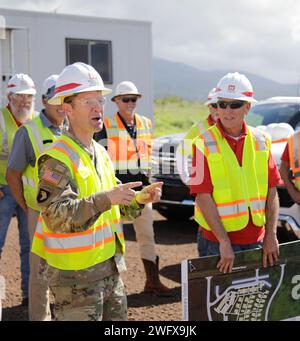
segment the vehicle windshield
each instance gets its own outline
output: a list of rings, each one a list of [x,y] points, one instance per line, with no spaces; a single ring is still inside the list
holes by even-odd
[[[255,127],[259,125],[267,125],[271,123],[279,123],[283,122],[290,123],[290,122],[294,115],[298,112],[298,108],[297,104],[291,103],[280,103],[276,102],[278,103],[258,104],[254,105],[250,110],[246,117],[246,121],[248,125]]]

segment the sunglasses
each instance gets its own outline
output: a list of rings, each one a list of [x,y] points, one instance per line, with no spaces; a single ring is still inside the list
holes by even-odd
[[[229,107],[229,108],[234,110],[237,109],[238,109],[245,105],[246,102],[244,101],[240,101],[236,100],[238,101],[232,101],[228,102],[224,101],[218,101],[218,103],[217,104],[220,109],[226,109],[228,105]]]
[[[217,109],[218,106],[217,103],[214,103],[210,104],[212,108]]]
[[[130,103],[128,102],[136,103],[137,99],[137,97],[124,97],[120,99],[122,100],[121,101],[124,103]]]

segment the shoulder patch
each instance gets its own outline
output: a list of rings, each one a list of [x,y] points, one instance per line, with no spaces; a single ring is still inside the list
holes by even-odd
[[[42,203],[46,201],[50,196],[50,191],[44,189],[40,189],[38,194],[37,197],[37,201],[38,203]]]

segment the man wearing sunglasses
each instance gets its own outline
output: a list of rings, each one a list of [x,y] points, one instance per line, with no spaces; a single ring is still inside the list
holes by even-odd
[[[102,145],[107,136],[107,142],[108,152],[114,164],[117,178],[123,183],[137,181],[141,181],[145,187],[148,183],[148,179],[147,175],[150,170],[150,161],[152,146],[152,124],[150,120],[144,116],[137,114],[135,111],[138,99],[142,96],[139,92],[135,84],[129,81],[123,81],[117,85],[115,94],[112,100],[116,105],[118,110],[111,118],[105,118],[105,128],[101,131]],[[171,290],[161,283],[159,276],[159,259],[155,251],[155,246],[152,211],[152,204],[148,203],[144,208],[141,215],[133,221],[137,241],[139,245],[141,255],[146,275],[146,281],[144,291],[153,293],[159,296],[171,296]]]
[[[216,88],[212,88],[209,93],[207,101],[204,104],[208,106],[209,114],[207,118],[201,121],[194,124],[189,130],[179,145],[176,152],[176,161],[179,174],[181,178],[182,182],[188,185],[190,177],[188,165],[192,155],[192,142],[194,138],[203,133],[210,127],[215,124],[218,118],[217,105],[217,99],[215,95]]]
[[[196,209],[195,220],[201,225],[198,234],[198,251],[200,256],[215,255],[220,254],[220,259],[217,266],[220,272],[226,273],[232,271],[234,260],[234,252],[262,247],[263,259],[263,266],[272,265],[278,260],[279,250],[276,232],[279,205],[276,187],[280,182],[280,176],[275,163],[270,152],[270,138],[254,128],[247,126],[244,120],[254,100],[252,85],[246,77],[236,72],[225,75],[219,82],[217,86],[218,108],[219,119],[216,124],[194,140],[194,146],[193,169],[190,188],[192,194],[196,195]]]
[[[6,176],[8,184],[15,199],[28,213],[28,226],[30,241],[32,242],[40,210],[36,202],[37,191],[38,183],[36,178],[34,169],[37,157],[57,139],[61,135],[64,128],[66,128],[65,113],[60,105],[49,105],[48,100],[54,96],[54,92],[56,81],[59,75],[52,75],[44,81],[42,88],[42,101],[44,108],[37,117],[22,126],[17,132],[13,141],[12,150],[9,157]],[[49,300],[49,292],[47,284],[39,278],[38,273],[40,257],[30,252],[29,302],[28,307],[30,321],[47,321],[51,320]]]

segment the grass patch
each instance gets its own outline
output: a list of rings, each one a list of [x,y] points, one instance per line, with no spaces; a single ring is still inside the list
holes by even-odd
[[[159,99],[155,100],[155,105],[154,116],[155,120],[154,137],[175,133],[184,132],[188,130],[193,124],[207,117],[209,112],[206,106],[202,102],[190,101],[185,100],[179,97],[166,97],[168,98]]]

